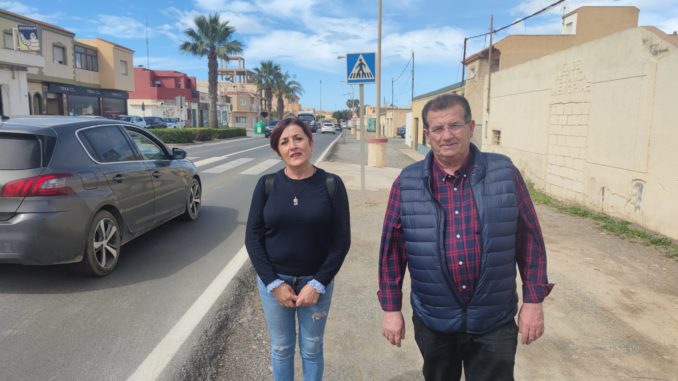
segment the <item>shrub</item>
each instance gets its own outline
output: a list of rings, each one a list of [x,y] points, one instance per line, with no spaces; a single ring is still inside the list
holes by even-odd
[[[184,128],[180,129],[148,129],[164,142],[167,143],[191,143],[195,141],[208,141],[214,139],[224,139],[242,136],[246,136],[246,130],[242,128]]]

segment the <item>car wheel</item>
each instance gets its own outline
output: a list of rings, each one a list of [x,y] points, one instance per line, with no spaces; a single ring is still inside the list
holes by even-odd
[[[187,198],[186,210],[182,216],[183,219],[189,221],[193,221],[198,218],[201,206],[201,199],[202,191],[200,182],[194,177],[192,180],[190,189]]]
[[[121,245],[121,233],[117,219],[109,211],[103,210],[96,214],[90,226],[86,244],[85,252],[81,264],[81,270],[86,274],[100,277],[110,274],[113,270],[118,262]]]

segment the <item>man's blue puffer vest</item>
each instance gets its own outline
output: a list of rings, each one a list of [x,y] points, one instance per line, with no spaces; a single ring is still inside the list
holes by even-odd
[[[414,311],[426,327],[439,332],[465,332],[475,334],[486,333],[510,321],[516,315],[517,307],[515,246],[518,212],[513,174],[513,165],[508,157],[498,154],[481,152],[472,144],[475,160],[471,176],[471,184],[480,221],[481,234],[481,273],[472,299],[466,304],[455,288],[446,263],[443,235],[445,221],[443,209],[434,198],[431,189],[431,168],[433,157],[430,151],[424,160],[406,167],[400,174],[401,192],[401,224],[403,229],[409,270],[411,277],[411,303]]]

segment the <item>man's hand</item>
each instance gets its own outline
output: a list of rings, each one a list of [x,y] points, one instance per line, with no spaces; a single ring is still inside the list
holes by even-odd
[[[302,289],[298,295],[296,301],[296,307],[304,307],[308,306],[315,305],[319,299],[320,295],[314,287],[307,283]]]
[[[521,343],[528,345],[541,337],[544,332],[544,322],[543,303],[523,303],[518,314],[518,321],[519,331],[521,335]]]
[[[404,340],[405,334],[405,325],[403,316],[400,311],[395,311],[391,312],[384,312],[382,327],[382,334],[392,345],[401,346],[401,340]]]
[[[279,286],[272,290],[272,292],[280,306],[288,308],[292,308],[295,307],[295,303],[298,297],[295,293],[291,286],[285,283]]]

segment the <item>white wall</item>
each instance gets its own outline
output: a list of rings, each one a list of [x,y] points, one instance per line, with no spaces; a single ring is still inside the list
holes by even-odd
[[[2,96],[2,101],[4,112],[6,116],[14,116],[29,115],[28,89],[26,72],[15,70],[16,71],[2,69],[4,70],[0,70],[0,84]]]

